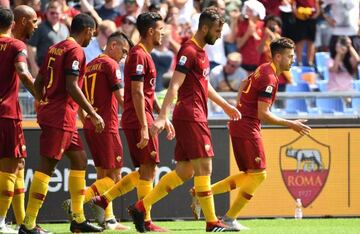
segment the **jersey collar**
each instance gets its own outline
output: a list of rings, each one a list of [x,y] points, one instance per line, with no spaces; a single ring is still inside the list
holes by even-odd
[[[277,73],[276,67],[274,63],[272,62],[271,61],[270,65],[273,70],[276,77],[277,78],[278,78]]]
[[[191,39],[191,40],[193,43],[201,49],[203,49],[203,46],[202,48],[193,36]]]
[[[144,45],[140,42],[140,43],[137,44],[140,46],[148,55],[149,53]]]

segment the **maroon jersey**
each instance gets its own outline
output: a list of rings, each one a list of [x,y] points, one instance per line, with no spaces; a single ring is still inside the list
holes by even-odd
[[[39,124],[62,129],[66,131],[76,131],[76,117],[78,108],[78,104],[72,99],[66,90],[66,75],[74,75],[79,77],[79,84],[81,87],[82,81],[82,77],[85,70],[85,56],[81,46],[72,39],[71,37],[54,45],[49,48],[42,66],[40,69],[39,73],[43,78],[46,91],[42,101],[41,101],[37,117]]]
[[[242,119],[238,121],[230,121],[230,132],[231,136],[236,137],[260,137],[260,121],[258,118],[258,101],[266,102],[271,104],[274,102],[278,86],[278,78],[275,72],[275,66],[271,63],[264,63],[256,69],[257,70],[248,77],[248,83],[243,90],[241,94],[240,103],[237,108],[242,113]]]
[[[186,74],[185,80],[179,89],[177,102],[174,110],[173,117],[174,120],[180,120],[202,122],[207,122],[207,108],[208,90],[209,68],[209,62],[208,57],[204,49],[199,46],[193,38],[183,44],[177,56],[177,61],[176,70]]]
[[[117,133],[119,128],[118,119],[118,103],[113,92],[121,87],[120,83],[121,79],[121,74],[119,68],[119,64],[114,60],[105,54],[101,54],[87,65],[85,74],[84,78],[83,91],[89,103],[93,106],[96,111],[103,119],[105,123],[105,127],[104,132]],[[91,122],[87,117],[83,128],[88,129],[95,130],[94,126]]]
[[[21,112],[18,98],[19,82],[20,84],[19,78],[16,72],[15,63],[22,62],[26,62],[27,57],[26,46],[23,42],[17,39],[6,37],[1,36],[0,39],[0,118],[6,118],[20,120],[22,119]]]
[[[132,48],[129,52],[125,65],[124,72],[124,82],[125,86],[124,93],[124,109],[121,122],[124,129],[136,129],[140,128],[140,124],[138,118],[136,114],[135,109],[132,98],[131,91],[131,81],[142,81],[144,89],[143,89],[145,100],[145,112],[148,125],[150,127],[154,119],[153,114],[153,109],[156,75],[157,75],[155,65],[150,54],[146,50],[142,44],[138,44]]]

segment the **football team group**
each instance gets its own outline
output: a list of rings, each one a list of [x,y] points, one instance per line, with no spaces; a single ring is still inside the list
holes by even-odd
[[[162,17],[156,12],[146,12],[139,15],[136,24],[141,37],[140,42],[135,46],[121,31],[110,34],[104,52],[86,65],[83,49],[90,41],[96,29],[95,21],[88,14],[79,14],[73,19],[70,29],[70,37],[50,47],[37,77],[33,78],[28,70],[27,61],[26,41],[37,27],[37,16],[32,8],[22,5],[12,10],[0,7],[0,233],[51,233],[37,225],[36,219],[46,197],[51,176],[58,162],[65,154],[70,162],[69,187],[70,199],[63,204],[71,219],[70,232],[101,232],[105,229],[124,231],[130,228],[117,222],[113,213],[112,200],[137,188],[138,201],[127,208],[134,222],[136,230],[140,232],[153,231],[158,232],[169,231],[152,223],[151,209],[154,204],[186,181],[194,178],[194,186],[190,192],[193,199],[193,213],[197,218],[201,209],[204,216],[208,232],[239,231],[247,228],[237,222],[236,218],[255,193],[256,188],[266,179],[266,161],[260,130],[262,120],[271,124],[286,126],[302,134],[309,134],[310,128],[301,120],[287,120],[276,116],[269,111],[276,95],[279,74],[289,70],[294,59],[294,42],[287,38],[279,38],[271,42],[272,61],[261,65],[241,83],[238,93],[236,108],[219,96],[209,82],[209,61],[203,46],[212,45],[221,35],[224,18],[215,7],[206,8],[201,14],[196,34],[181,46],[176,59],[176,67],[161,108],[157,102],[155,93],[156,69],[150,53],[154,47],[161,44],[164,28]],[[213,184],[211,182],[213,147],[207,120],[207,106],[208,98],[222,108],[230,118],[229,131],[239,172]],[[18,94],[20,81],[35,98],[38,123],[41,129],[40,142],[40,153],[40,162],[31,182],[26,209],[24,202],[24,172],[26,152]],[[177,139],[173,157],[177,162],[174,170],[163,176],[153,189],[153,181],[160,158],[157,135],[164,129],[167,133],[167,140]],[[97,170],[97,180],[86,188],[85,176],[87,158],[76,124],[77,115],[83,124],[84,134]],[[121,126],[124,131],[133,165],[139,169],[123,177],[120,173],[124,156],[119,131],[118,106],[122,107]],[[238,190],[237,197],[225,215],[220,219],[216,216],[213,196],[234,190]],[[88,202],[97,212],[98,227],[85,219],[83,206]],[[5,224],[6,213],[12,204],[19,230],[13,229]],[[170,121],[168,117],[173,101],[177,96],[177,101]],[[124,72],[120,72],[119,63],[125,59]],[[154,118],[153,112],[159,114]]]

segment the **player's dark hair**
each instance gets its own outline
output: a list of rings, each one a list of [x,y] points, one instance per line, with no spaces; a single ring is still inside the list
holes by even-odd
[[[198,29],[201,29],[203,25],[207,25],[210,29],[215,22],[219,22],[220,24],[224,24],[225,20],[225,18],[220,13],[218,9],[218,8],[212,6],[212,7],[205,8],[202,12],[199,19]]]
[[[93,18],[87,14],[82,13],[80,14],[79,14],[73,18],[70,29],[71,34],[78,34],[85,30],[85,29],[89,27],[94,29],[97,27]]]
[[[274,55],[280,53],[281,53],[286,49],[294,49],[295,47],[295,43],[290,39],[285,37],[281,37],[276,39],[275,39],[271,42],[270,47],[272,57],[276,56]]]
[[[11,26],[13,21],[14,21],[14,16],[11,10],[0,6],[0,29],[2,30],[7,29]]]
[[[125,41],[129,44],[129,48],[132,48],[134,45],[132,41],[122,32],[118,31],[117,31],[113,33],[108,37],[107,44],[108,42],[108,44],[113,41]]]
[[[144,38],[145,38],[149,29],[155,27],[157,21],[161,21],[162,19],[161,15],[159,13],[155,12],[147,12],[140,14],[137,18],[136,26],[138,30],[141,37]]]

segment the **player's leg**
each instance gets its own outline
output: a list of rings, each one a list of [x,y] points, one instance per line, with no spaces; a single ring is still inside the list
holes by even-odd
[[[266,176],[266,162],[264,150],[263,143],[261,138],[254,138],[250,139],[242,138],[236,138],[232,137],[233,149],[235,158],[240,171],[247,171],[243,174],[245,177],[239,185],[238,195],[236,199],[226,214],[223,219],[226,224],[230,225],[239,230],[244,230],[243,226],[238,224],[236,220],[240,212],[250,200],[261,183],[265,180]]]
[[[12,229],[6,226],[5,218],[8,210],[12,201],[14,193],[15,182],[17,177],[16,175],[18,164],[21,159],[19,158],[7,157],[0,158],[0,233],[17,233]]]
[[[20,121],[9,119],[0,119],[0,233],[12,233],[16,231],[6,225],[5,218],[9,207],[13,199],[16,189],[17,174],[19,171],[19,166],[26,156],[26,149],[24,136],[21,125]]]
[[[172,171],[163,176],[153,190],[149,194],[144,197],[143,201],[143,205],[146,212],[150,212],[151,206],[169,194],[173,190],[184,183],[184,181],[188,180],[192,178],[194,173],[192,165],[189,161],[181,161],[177,162],[175,170]]]
[[[37,216],[39,211],[42,206],[47,194],[49,181],[52,174],[58,162],[58,160],[51,157],[41,156],[40,159],[40,164],[39,169],[35,171],[29,191],[28,197],[28,201],[24,221],[19,230],[19,233],[31,233],[37,230],[36,221]]]
[[[14,196],[12,202],[12,206],[13,210],[16,220],[17,225],[21,225],[24,219],[25,215],[25,193],[24,176],[25,160],[23,159],[22,158],[18,165],[18,169],[16,181],[15,180]]]

